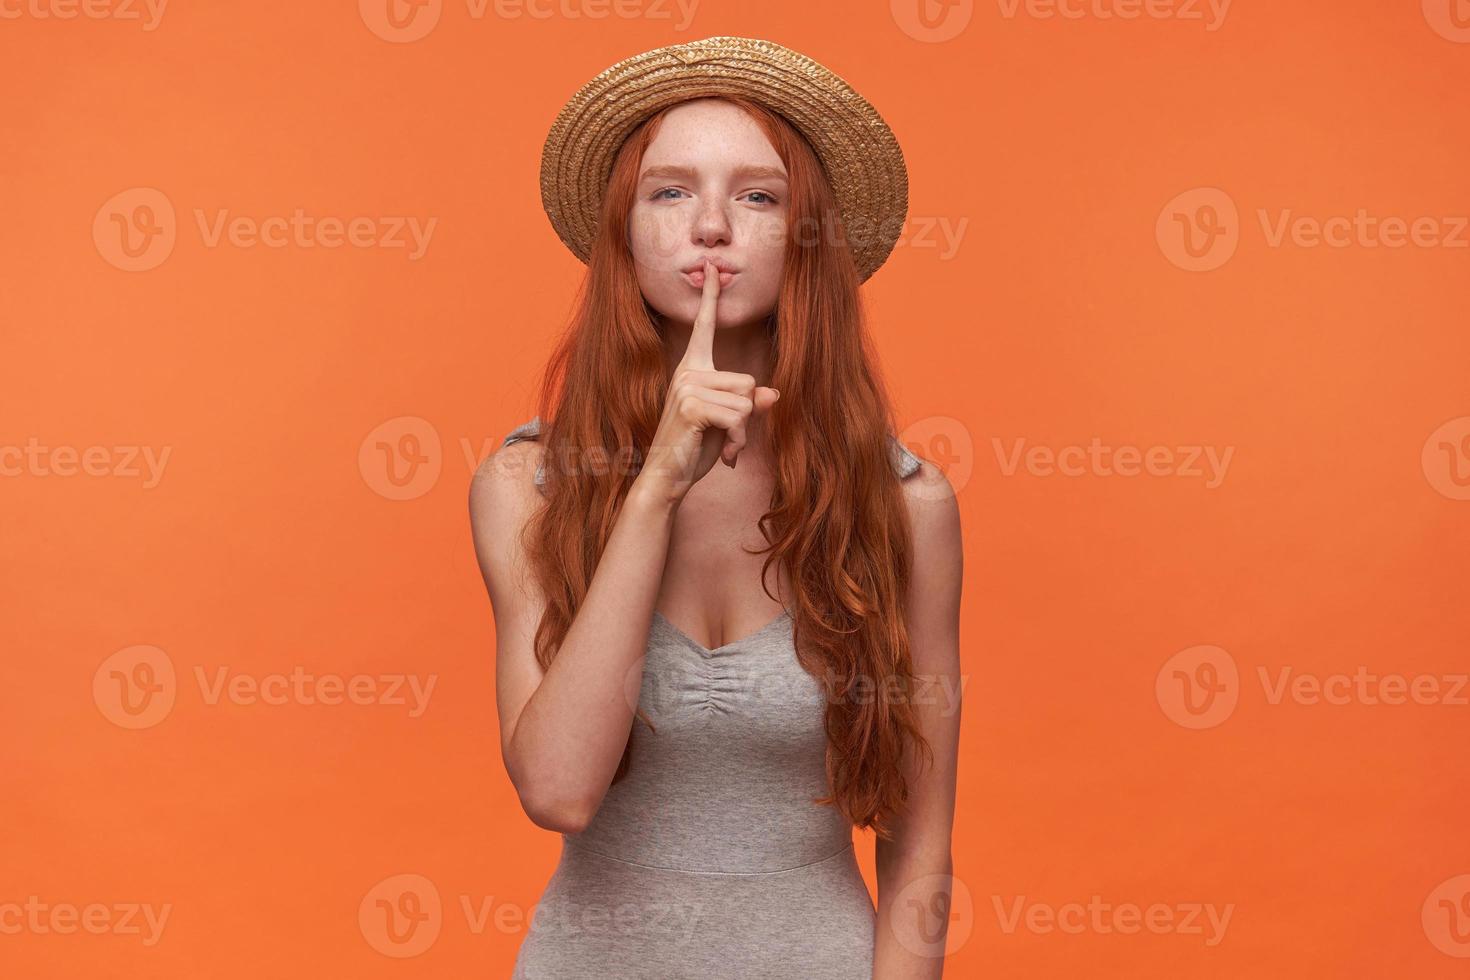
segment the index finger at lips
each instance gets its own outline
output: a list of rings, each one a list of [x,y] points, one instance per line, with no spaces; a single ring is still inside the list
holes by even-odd
[[[700,308],[694,322],[688,346],[684,356],[685,363],[693,369],[713,370],[712,350],[715,328],[719,282],[718,271],[707,261],[704,266],[704,281]]]

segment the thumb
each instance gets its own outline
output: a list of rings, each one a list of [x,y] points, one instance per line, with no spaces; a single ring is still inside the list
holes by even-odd
[[[753,405],[753,412],[758,414],[769,410],[780,397],[780,391],[774,388],[757,386],[752,393]]]

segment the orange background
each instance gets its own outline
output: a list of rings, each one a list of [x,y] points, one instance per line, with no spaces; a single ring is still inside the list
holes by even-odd
[[[1435,218],[1467,214],[1469,49],[1447,14],[1406,2],[1233,3],[1216,30],[1198,18],[1043,17],[999,3],[928,10],[969,20],[950,40],[924,40],[912,4],[705,2],[681,32],[677,6],[646,2],[643,17],[506,17],[449,2],[422,39],[394,42],[372,31],[373,3],[170,4],[154,30],[120,18],[45,18],[16,0],[0,25],[3,112],[0,446],[103,447],[116,472],[129,445],[171,451],[161,478],[56,473],[43,459],[0,476],[6,671],[1,718],[0,903],[171,905],[159,942],[131,935],[0,930],[0,974],[9,977],[506,977],[524,929],[495,927],[495,910],[527,913],[554,866],[559,840],[524,817],[500,761],[493,695],[493,620],[471,551],[465,496],[475,460],[533,412],[533,385],[583,270],[552,234],[536,188],[541,142],[558,108],[584,80],[627,54],[716,34],[764,36],[812,55],[870,96],[902,141],[911,176],[911,220],[890,261],[863,290],[910,445],[945,464],[958,488],[967,549],[962,657],[967,683],[954,857],[959,885],[946,977],[1463,977],[1470,949],[1464,705],[1273,702],[1260,674],[1450,676],[1468,670],[1466,579],[1470,405],[1465,230],[1459,247],[1274,244],[1260,216]],[[312,217],[437,220],[428,248],[209,245],[195,215],[264,218],[302,210]],[[429,707],[209,700],[196,673],[260,678],[299,667],[313,674],[435,677]],[[1016,440],[1057,450],[1096,439],[1106,446],[1234,448],[1224,479],[1005,469]],[[1234,905],[1224,936],[1006,928],[1014,902],[1055,909],[1098,896],[1105,903]],[[358,909],[382,881],[422,874],[442,898],[437,937],[413,958],[379,953]],[[1235,253],[1209,271],[1187,271],[1167,229],[1209,220],[1189,192],[1217,187],[1237,209]],[[154,189],[173,207],[174,249],[152,269],[123,270],[112,215],[138,220],[134,188]],[[139,679],[137,645],[174,674],[172,708],[143,728],[120,724],[111,670]],[[1192,729],[1175,682],[1235,666],[1229,716]],[[395,500],[371,433],[387,422],[386,445],[417,450],[439,473]],[[872,885],[871,837],[857,848]],[[939,229],[964,233],[947,255]]]

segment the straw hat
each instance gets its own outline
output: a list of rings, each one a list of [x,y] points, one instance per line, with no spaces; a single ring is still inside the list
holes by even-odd
[[[739,93],[783,115],[808,140],[822,163],[837,201],[861,282],[867,279],[888,257],[900,232],[908,207],[906,166],[897,139],[876,110],[843,79],[808,57],[768,40],[717,36],[648,51],[617,62],[584,84],[559,112],[543,148],[540,177],[543,205],[560,239],[584,264],[588,260],[614,158],[623,141],[639,123],[664,106],[697,97]]]

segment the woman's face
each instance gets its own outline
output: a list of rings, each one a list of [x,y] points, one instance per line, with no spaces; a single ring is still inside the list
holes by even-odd
[[[738,105],[704,97],[671,108],[643,156],[627,231],[641,293],[656,311],[672,321],[691,325],[701,304],[702,280],[686,273],[708,257],[735,271],[721,276],[716,327],[738,326],[765,319],[776,306],[786,245],[788,189],[783,162],[759,126]]]

